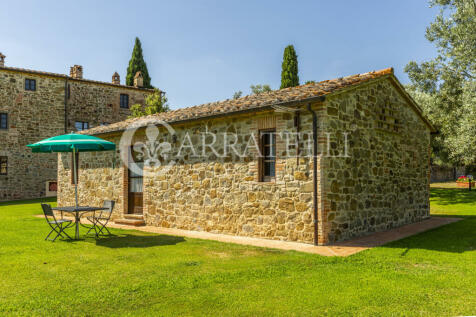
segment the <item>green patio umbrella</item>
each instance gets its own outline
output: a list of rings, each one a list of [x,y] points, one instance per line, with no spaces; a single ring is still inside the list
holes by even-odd
[[[27,146],[31,148],[33,153],[41,153],[64,152],[73,152],[73,158],[75,158],[77,152],[109,151],[115,150],[116,146],[114,143],[92,136],[72,133],[49,138],[36,143],[27,145]],[[73,159],[73,168],[75,188],[76,208],[78,205],[77,176],[77,172],[76,159]]]

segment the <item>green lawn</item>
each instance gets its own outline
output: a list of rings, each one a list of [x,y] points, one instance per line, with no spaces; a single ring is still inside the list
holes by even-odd
[[[118,236],[97,240],[91,239],[75,242],[58,241],[54,243],[42,241],[48,231],[44,219],[32,217],[40,212],[39,200],[0,204],[0,314],[29,315],[107,315],[163,315],[167,316],[188,315],[254,316],[261,315],[386,315],[476,315],[476,190],[470,193],[463,190],[432,188],[432,211],[436,214],[465,216],[462,221],[345,258],[326,257],[290,251],[281,251],[194,239],[150,234],[134,231],[112,230]]]
[[[476,216],[476,189],[469,190],[465,188],[456,188],[453,181],[453,183],[445,183],[435,184],[431,189],[431,197],[430,201],[431,209],[431,213],[434,215],[466,216]]]

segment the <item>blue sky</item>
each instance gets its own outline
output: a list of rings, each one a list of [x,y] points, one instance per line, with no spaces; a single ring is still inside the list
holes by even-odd
[[[308,80],[322,80],[394,66],[397,77],[404,83],[409,82],[402,69],[411,60],[422,61],[434,57],[436,50],[424,37],[425,29],[438,12],[430,8],[425,0],[372,0],[352,1],[348,0],[282,1],[249,0],[223,1],[202,0],[192,1],[110,1],[0,1],[0,52],[7,54],[6,65],[68,74],[70,65],[77,64],[83,65],[85,78],[110,82],[113,71],[118,71],[123,83],[135,36],[141,39],[153,86],[166,90],[172,109],[230,98],[238,89],[248,94],[250,84],[270,84],[273,89],[279,88],[282,56],[284,47],[292,43],[298,51],[300,83]]]

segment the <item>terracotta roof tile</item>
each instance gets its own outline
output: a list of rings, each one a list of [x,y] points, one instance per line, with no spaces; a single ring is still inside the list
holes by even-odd
[[[258,110],[279,103],[294,102],[326,95],[342,89],[368,81],[375,78],[381,77],[386,75],[393,74],[393,67],[381,70],[360,74],[298,86],[273,91],[265,93],[245,96],[237,99],[232,99],[173,110],[168,112],[151,115],[144,117],[130,119],[105,126],[100,126],[82,132],[88,134],[99,134],[125,130],[132,126],[136,127],[145,126],[163,121],[171,123],[210,117],[215,115],[226,114],[232,114],[237,112],[249,110],[249,111]]]

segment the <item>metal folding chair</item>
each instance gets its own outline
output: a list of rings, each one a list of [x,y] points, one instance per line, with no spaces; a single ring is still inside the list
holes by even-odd
[[[111,234],[107,227],[106,227],[112,215],[113,210],[115,205],[115,201],[109,200],[105,200],[103,204],[103,207],[108,208],[105,210],[101,210],[99,214],[94,213],[93,216],[90,216],[86,218],[94,225],[89,229],[88,233],[92,230],[94,230],[97,238],[100,235],[104,235],[103,230],[107,231],[107,235],[112,235]]]
[[[63,219],[61,216],[61,219],[57,219],[50,205],[48,204],[41,204],[45,218],[47,222],[52,229],[46,237],[45,240],[49,240],[54,242],[60,235],[62,238],[66,238],[72,239],[64,230],[72,226],[73,222],[70,220]],[[53,232],[57,234],[54,239],[48,239]]]

